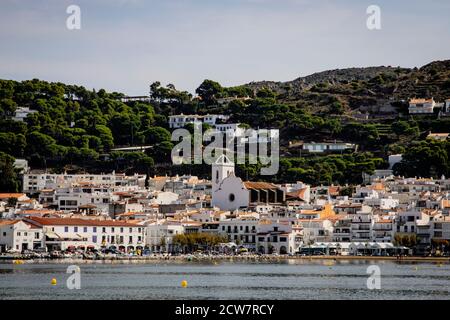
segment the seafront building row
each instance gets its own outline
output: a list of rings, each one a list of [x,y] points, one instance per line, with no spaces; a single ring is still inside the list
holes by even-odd
[[[126,176],[122,174],[53,174],[32,171],[24,174],[23,193],[0,193],[0,252],[20,252],[31,250],[60,251],[77,249],[82,250],[110,248],[124,252],[179,252],[183,249],[173,240],[180,235],[209,233],[229,240],[220,245],[231,250],[243,250],[262,253],[291,254],[306,252],[320,252],[330,254],[390,254],[401,248],[418,255],[445,250],[450,240],[450,179],[405,178],[392,176],[372,177],[369,183],[355,187],[349,195],[347,186],[312,186],[299,182],[292,184],[275,184],[264,182],[244,181],[235,175],[233,162],[221,155],[212,166],[211,181],[192,176],[157,176],[148,178],[144,175]]]

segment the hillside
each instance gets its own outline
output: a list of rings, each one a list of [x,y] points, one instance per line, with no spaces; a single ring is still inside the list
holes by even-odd
[[[174,145],[168,123],[168,116],[182,113],[187,114],[221,113],[230,115],[230,121],[254,128],[275,128],[280,130],[281,161],[279,174],[268,177],[259,177],[257,165],[246,165],[237,167],[238,174],[249,179],[260,179],[276,182],[293,182],[299,180],[312,184],[349,183],[361,183],[362,173],[371,173],[375,168],[387,168],[387,158],[390,154],[403,153],[406,159],[395,173],[406,175],[438,176],[450,173],[450,147],[444,143],[425,142],[427,132],[449,132],[450,117],[440,117],[436,114],[411,117],[407,111],[407,99],[414,97],[434,97],[438,102],[450,97],[450,60],[433,62],[418,69],[383,67],[353,68],[320,72],[288,82],[258,82],[227,88],[212,80],[206,80],[196,89],[197,98],[168,84],[165,88],[158,81],[150,85],[149,98],[139,101],[125,100],[122,93],[90,90],[81,86],[47,82],[36,79],[24,81],[0,80],[0,190],[18,190],[20,180],[12,166],[15,157],[27,159],[32,168],[56,171],[68,170],[72,172],[86,171],[95,172],[119,171],[131,174],[136,172],[149,174],[194,174],[204,177],[209,177],[209,167],[205,165],[193,165],[175,166],[171,164],[171,151]],[[332,140],[344,141],[358,145],[357,151],[322,155],[304,154],[297,146],[303,141],[318,142]],[[32,112],[22,121],[14,120],[16,111],[27,107]],[[124,152],[116,147],[146,146],[145,152]]]
[[[414,97],[434,97],[438,102],[450,97],[450,60],[436,61],[419,68],[412,69],[396,67],[383,67],[352,68],[331,70],[317,73],[285,82],[253,82],[246,85],[247,87],[257,91],[263,88],[267,88],[277,93],[280,100],[289,103],[299,103],[313,113],[328,112],[329,100],[333,99],[341,102],[344,108],[343,113],[350,114],[365,112],[376,114],[397,114],[403,112],[398,107],[398,102]]]

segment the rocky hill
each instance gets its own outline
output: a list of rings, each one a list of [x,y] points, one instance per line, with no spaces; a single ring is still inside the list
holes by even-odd
[[[278,99],[284,102],[300,104],[313,113],[329,112],[330,102],[337,101],[342,104],[344,113],[366,112],[373,113],[398,113],[402,111],[398,109],[402,101],[414,97],[434,97],[438,102],[450,97],[450,60],[432,62],[422,67],[413,69],[387,66],[359,68],[351,68],[331,70],[317,73],[285,82],[275,82],[265,81],[248,83],[247,87],[255,91],[267,88],[278,94]]]

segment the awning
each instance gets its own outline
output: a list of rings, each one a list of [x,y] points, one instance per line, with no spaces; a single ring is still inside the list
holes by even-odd
[[[58,236],[55,232],[51,231],[47,231],[45,235],[47,237],[51,239],[58,239],[60,238],[59,235]]]

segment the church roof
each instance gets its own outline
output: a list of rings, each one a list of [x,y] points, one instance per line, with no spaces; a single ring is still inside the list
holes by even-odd
[[[278,189],[277,186],[271,183],[263,182],[256,182],[246,181],[245,183],[244,181],[244,186],[248,189]]]

